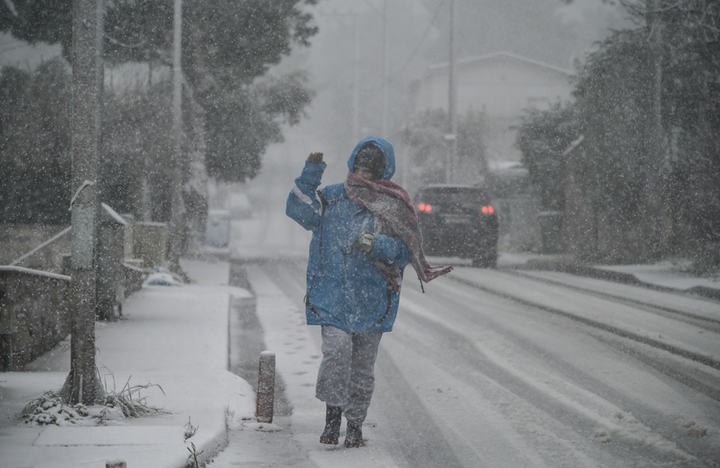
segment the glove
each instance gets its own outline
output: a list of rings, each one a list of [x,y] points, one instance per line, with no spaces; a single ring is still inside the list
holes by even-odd
[[[361,249],[367,253],[371,253],[374,248],[375,242],[375,236],[366,229],[364,229],[359,235],[357,241]]]
[[[321,164],[323,161],[323,153],[321,152],[313,152],[315,153],[310,153],[310,154],[307,159],[308,162],[316,164]]]

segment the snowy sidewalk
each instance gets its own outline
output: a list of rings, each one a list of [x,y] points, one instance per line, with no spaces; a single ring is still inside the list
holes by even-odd
[[[69,341],[32,363],[25,371],[0,374],[0,465],[4,468],[104,467],[107,460],[125,460],[129,468],[184,467],[192,444],[205,460],[224,448],[227,438],[227,417],[232,427],[242,419],[254,417],[254,392],[247,382],[227,371],[228,357],[228,309],[231,295],[246,296],[248,291],[228,286],[228,263],[183,262],[183,267],[196,282],[179,287],[147,286],[127,300],[123,308],[126,319],[115,323],[99,323],[96,329],[97,365],[108,389],[118,391],[125,385],[156,384],[140,392],[150,406],[162,408],[172,413],[163,416],[133,419],[107,426],[31,426],[18,423],[16,417],[28,402],[46,391],[59,389],[67,376],[70,362]],[[188,422],[198,431],[185,442],[184,436]]]

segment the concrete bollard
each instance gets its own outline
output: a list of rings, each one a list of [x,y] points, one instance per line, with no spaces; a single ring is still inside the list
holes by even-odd
[[[106,461],[106,468],[127,468],[126,463],[124,460],[114,460],[110,461]]]
[[[270,351],[263,351],[260,356],[256,405],[256,417],[258,422],[268,423],[272,423],[273,418],[274,404],[275,368],[275,353]]]

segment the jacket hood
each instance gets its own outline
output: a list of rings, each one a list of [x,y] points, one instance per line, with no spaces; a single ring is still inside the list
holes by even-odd
[[[390,142],[380,137],[367,137],[359,142],[354,149],[348,161],[348,168],[351,173],[353,170],[355,159],[361,147],[370,142],[373,143],[381,149],[385,157],[386,164],[382,179],[385,180],[390,180],[394,173],[396,168],[395,163],[394,149]]]

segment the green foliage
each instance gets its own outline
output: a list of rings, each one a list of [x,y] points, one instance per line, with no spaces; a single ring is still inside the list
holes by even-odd
[[[32,73],[9,67],[4,68],[0,76],[0,164],[4,182],[0,187],[0,221],[10,223],[70,224],[68,210],[71,170],[69,114],[70,96],[70,72],[64,61],[58,58],[43,65]],[[171,82],[164,80],[149,88],[139,85],[118,90],[106,89],[104,99],[102,151],[100,157],[101,199],[119,212],[140,214],[143,177],[148,180],[151,219],[159,221],[169,220],[170,206],[169,197],[173,163],[172,142]],[[305,77],[299,73],[283,77],[261,80],[230,95],[219,95],[207,112],[208,139],[206,164],[209,174],[219,180],[240,181],[256,176],[260,168],[260,156],[268,143],[282,141],[281,124],[298,122],[312,94],[304,87]]]
[[[72,0],[11,0],[16,14],[4,5],[0,10],[0,31],[10,31],[14,37],[32,44],[43,42],[51,44],[61,44],[67,59],[72,43]]]
[[[468,170],[472,171],[473,167],[480,175],[487,173],[487,168],[486,151],[484,141],[484,135],[486,130],[485,123],[485,117],[483,113],[469,111],[463,116],[461,116],[457,125],[457,152],[460,166],[460,170]]]
[[[646,151],[648,126],[651,113],[650,100],[651,78],[648,61],[647,44],[641,31],[625,31],[616,33],[603,43],[599,50],[589,56],[579,75],[574,95],[577,99],[577,112],[580,130],[587,140],[583,145],[585,157],[580,169],[583,187],[589,195],[593,205],[611,207],[616,216],[629,220],[640,211],[645,185],[645,173],[648,164]]]
[[[302,5],[314,5],[317,0],[248,0],[239,2],[230,0],[184,0],[183,5],[183,71],[194,81],[195,70],[207,68],[217,75],[216,79],[229,80],[246,85],[255,78],[264,74],[269,65],[276,64],[291,51],[292,43],[308,46],[310,37],[317,33],[317,27],[311,26],[312,16],[302,10]],[[171,56],[173,33],[173,0],[116,0],[107,7],[105,52],[107,59],[114,62],[135,61],[139,62],[156,61],[168,63]],[[226,76],[220,77],[219,70],[226,70]],[[198,68],[198,60],[202,60],[202,64]]]
[[[448,132],[447,115],[442,109],[424,111],[409,122],[401,134],[404,140],[412,149],[412,162],[415,169],[420,171],[422,182],[427,183],[436,183],[444,181],[446,156],[448,149],[448,145],[443,136]]]
[[[439,183],[445,180],[447,156],[450,149],[451,142],[445,139],[445,135],[450,133],[449,119],[447,113],[442,109],[434,109],[420,113],[408,123],[401,133],[402,138],[412,149],[412,159],[414,170],[420,171],[420,177],[423,183]],[[487,164],[483,136],[485,132],[484,114],[475,112],[469,112],[457,120],[457,145],[458,167],[455,171],[476,182],[487,171]]]
[[[4,67],[0,73],[0,165],[3,181],[0,185],[0,223],[25,223],[70,224],[70,215],[68,209],[69,201],[71,161],[70,152],[69,71],[63,59],[55,59],[45,63],[32,73],[11,67]]]
[[[674,242],[694,254],[698,260],[696,266],[710,272],[720,266],[720,7],[716,1],[703,0],[692,3],[685,1],[673,5],[663,15],[665,46],[664,55],[664,73],[668,78],[663,81],[665,103],[663,109],[663,117],[668,136],[670,151],[668,167],[668,208],[675,222]]]
[[[518,135],[518,143],[535,183],[547,199],[552,189],[550,181],[561,172],[560,145],[553,145],[557,135],[569,130],[585,136],[576,174],[586,198],[596,214],[605,212],[629,226],[643,215],[648,174],[659,173],[663,182],[666,253],[692,254],[706,263],[720,263],[720,192],[720,41],[720,8],[715,0],[659,0],[658,18],[662,41],[660,45],[662,86],[661,117],[668,150],[663,156],[649,154],[653,115],[652,96],[654,71],[651,60],[652,54],[647,27],[616,32],[600,45],[597,51],[588,56],[577,76],[574,105],[528,114]],[[629,11],[643,23],[647,17],[644,4],[628,2]],[[559,191],[549,199],[560,199]],[[619,244],[628,239],[615,239]],[[546,200],[544,206],[553,205]]]
[[[211,68],[223,68],[231,64],[237,72],[236,76],[246,83],[266,72],[268,65],[278,63],[282,57],[290,52],[292,41],[307,47],[310,37],[317,33],[317,28],[311,25],[312,15],[302,10],[302,5],[314,5],[318,0],[248,0],[239,2],[230,0],[183,0],[183,44],[196,43]],[[173,37],[173,0],[115,0],[106,3],[104,56],[109,63],[160,61],[169,64]],[[72,0],[12,0],[17,16],[7,8],[0,8],[0,31],[10,31],[14,37],[32,43],[44,42],[61,45],[65,59],[70,59],[72,42]],[[193,65],[186,54],[187,74]],[[185,48],[184,54],[192,52]]]
[[[302,74],[258,80],[268,69],[290,53],[293,45],[309,46],[309,39],[318,32],[304,6],[316,4],[316,0],[185,0],[183,4],[182,55],[183,74],[190,86],[192,97],[205,109],[209,175],[222,180],[243,181],[256,175],[261,165],[260,157],[269,143],[282,141],[280,124],[297,125],[312,97]],[[112,179],[104,184],[106,193],[114,193],[110,198],[120,200],[118,209],[129,212],[138,202],[130,199],[138,193],[132,186],[138,182],[137,169],[143,166],[138,158],[144,153],[151,158],[150,177],[164,189],[163,170],[155,170],[155,161],[169,167],[163,156],[169,147],[167,121],[170,111],[158,112],[167,99],[152,91],[133,90],[140,96],[106,97],[111,115],[105,118],[111,143],[107,143],[103,171]],[[104,54],[106,63],[111,65],[134,61],[169,67],[171,62],[173,34],[173,0],[116,0],[106,3]],[[69,61],[71,54],[71,1],[13,0],[18,15],[10,15],[8,8],[0,8],[0,31],[10,31],[15,37],[32,42],[61,43],[64,55]],[[164,206],[166,202],[160,197],[154,206]]]
[[[240,182],[255,177],[260,169],[260,160],[258,155],[262,154],[269,143],[283,142],[280,124],[285,123],[292,125],[299,123],[304,107],[310,103],[312,94],[304,86],[306,80],[304,74],[297,73],[278,78],[271,77],[257,82],[255,86],[238,88],[228,93],[216,93],[207,102],[207,120],[208,142],[206,158],[206,167],[210,176],[222,181]]]
[[[169,188],[172,179],[173,157],[172,151],[173,147],[172,140],[171,83],[166,80],[147,88],[139,85],[119,91],[106,90],[103,117],[103,135],[101,159],[101,199],[119,212],[140,214],[143,177],[147,180],[150,191],[150,212],[152,220],[163,221],[168,220],[170,211]]]
[[[562,106],[559,102],[546,111],[531,109],[527,111],[518,130],[516,145],[523,155],[523,164],[527,167],[532,182],[538,191],[540,200],[540,209],[544,211],[563,211],[565,202],[565,161],[562,153],[578,135],[578,127],[574,109],[571,105]]]
[[[661,30],[662,118],[668,153],[656,159],[646,151],[648,122],[652,115],[649,97],[652,75],[649,63],[650,47],[647,28],[616,33],[592,56],[583,70],[577,91],[578,105],[583,107],[583,131],[588,135],[587,157],[589,163],[602,163],[603,167],[594,170],[594,183],[599,203],[609,203],[627,217],[642,210],[641,199],[647,171],[660,171],[664,182],[664,213],[672,223],[669,253],[693,254],[705,259],[708,245],[720,245],[720,79],[720,10],[717,2],[708,0],[688,1],[672,1],[660,0],[658,18]],[[645,10],[639,5],[630,12],[644,20]]]

